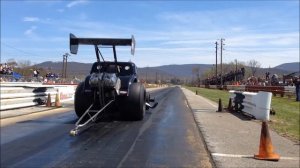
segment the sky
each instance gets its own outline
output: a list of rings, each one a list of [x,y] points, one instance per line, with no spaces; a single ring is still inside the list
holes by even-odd
[[[111,1],[81,0],[72,1],[52,0],[23,1],[1,0],[1,64],[12,58],[18,61],[29,61],[33,64],[49,61],[62,61],[64,53],[69,53],[69,34],[71,33],[78,37],[107,38],[129,38],[134,35],[136,43],[135,56],[130,55],[130,47],[117,47],[117,54],[120,61],[134,61],[138,67],[156,66],[174,64],[215,64],[215,42],[220,43],[221,38],[225,39],[222,59],[224,64],[236,60],[240,62],[247,62],[254,59],[260,63],[263,68],[271,67],[290,62],[299,62],[299,0],[290,0],[280,1],[276,0],[252,1],[219,0],[205,1],[173,1],[169,0],[161,1]],[[69,56],[68,61],[91,63],[96,60],[93,46],[79,46],[78,54]],[[101,49],[106,61],[112,59],[112,49],[108,48]],[[218,53],[218,65],[220,62],[220,47]]]

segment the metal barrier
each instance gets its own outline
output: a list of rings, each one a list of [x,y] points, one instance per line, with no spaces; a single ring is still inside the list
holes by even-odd
[[[41,83],[33,83],[19,82],[21,83],[15,82],[17,83],[1,83],[1,102],[0,111],[18,108],[29,107],[31,106],[42,105],[46,103],[48,94],[50,94],[51,98],[51,103],[55,102],[56,95],[58,95],[61,101],[66,101],[74,99],[74,95],[77,85],[44,85]]]
[[[261,134],[260,139],[259,150],[258,154],[255,154],[254,157],[255,159],[262,160],[277,161],[280,159],[280,155],[274,152],[274,148],[272,143],[271,138],[268,127],[268,122],[270,119],[270,110],[272,97],[272,93],[270,92],[266,92],[260,91],[257,93],[249,92],[245,92],[230,90],[231,95],[231,99],[233,99],[234,105],[233,109],[237,110],[237,109],[249,114],[257,119],[262,121]]]
[[[233,107],[235,111],[242,111],[254,117],[258,120],[267,121],[270,119],[270,111],[271,107],[272,93],[268,92],[259,91],[258,93],[248,92],[243,92],[230,90],[231,96],[230,96],[233,101]]]

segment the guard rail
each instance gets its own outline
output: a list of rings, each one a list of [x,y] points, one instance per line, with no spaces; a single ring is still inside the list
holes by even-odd
[[[0,92],[1,90],[1,102],[0,111],[8,110],[11,109],[27,107],[39,105],[43,105],[47,101],[48,95],[49,94],[50,94],[52,103],[55,102],[55,98],[58,94],[61,101],[62,102],[74,99],[74,95],[75,91],[77,85],[66,85],[68,84],[60,85],[44,85],[41,83],[28,83],[24,82],[20,83],[17,82],[13,83],[1,83]]]
[[[231,93],[231,100],[233,100],[233,110],[236,111],[241,111],[246,113],[254,117],[255,119],[264,121],[268,121],[270,118],[270,111],[271,107],[272,93],[268,92],[260,91],[258,93],[250,92],[245,92],[230,90],[229,93]]]

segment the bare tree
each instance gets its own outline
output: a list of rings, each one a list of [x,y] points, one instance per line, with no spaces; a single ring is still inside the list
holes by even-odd
[[[256,73],[259,67],[260,69],[261,65],[258,61],[257,61],[253,59],[249,61],[248,62],[248,66],[250,67],[252,74],[252,76],[255,76]]]
[[[199,67],[195,67],[193,68],[192,69],[192,73],[196,75],[197,85],[199,88],[200,84],[200,68]]]
[[[7,65],[13,67],[17,66],[18,65],[16,61],[12,58],[7,60]]]
[[[31,61],[29,60],[19,60],[18,63],[17,63],[19,68],[23,68],[31,66]]]

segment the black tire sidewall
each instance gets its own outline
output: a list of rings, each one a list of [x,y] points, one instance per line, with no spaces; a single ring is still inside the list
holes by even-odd
[[[129,89],[128,102],[127,106],[129,118],[132,120],[143,120],[145,113],[146,109],[145,104],[145,90],[143,85],[139,83],[134,83],[130,85]]]
[[[81,117],[91,104],[92,104],[93,100],[93,95],[90,93],[85,93],[84,90],[84,82],[81,82],[77,87],[75,92],[74,105],[75,112],[78,117]]]

